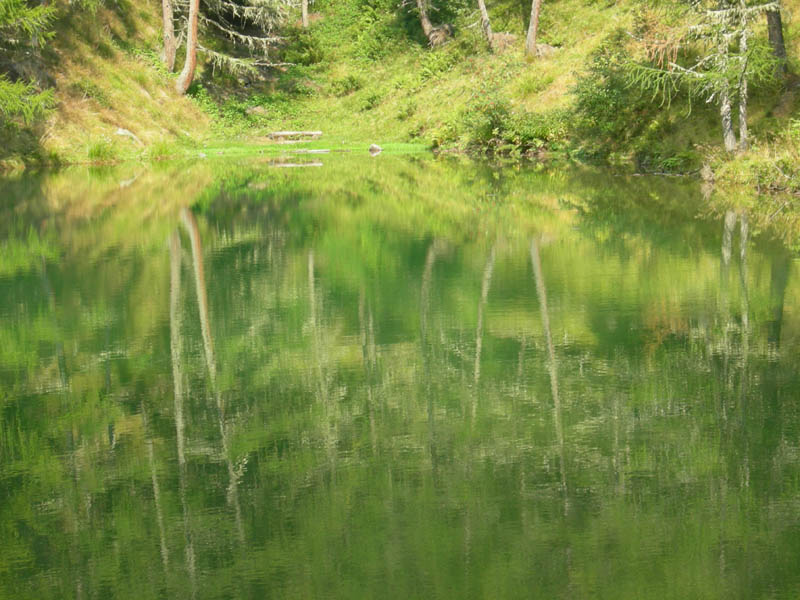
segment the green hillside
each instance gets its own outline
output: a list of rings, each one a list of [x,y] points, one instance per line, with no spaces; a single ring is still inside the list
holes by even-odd
[[[627,165],[641,172],[695,173],[709,163],[717,180],[780,189],[798,190],[800,119],[797,78],[800,43],[797,0],[782,3],[789,72],[784,80],[758,81],[751,85],[749,106],[750,150],[732,157],[723,152],[718,107],[679,90],[670,98],[638,88],[622,71],[647,3],[633,1],[556,0],[542,4],[539,38],[542,56],[526,56],[524,46],[529,4],[505,0],[487,5],[496,40],[493,53],[481,33],[477,5],[464,0],[430,2],[431,19],[452,26],[453,35],[443,44],[430,48],[413,6],[393,0],[319,0],[313,5],[309,28],[301,28],[292,9],[285,14],[271,51],[273,66],[248,74],[225,72],[202,55],[187,97],[173,91],[176,75],[163,67],[160,3],[108,0],[99,4],[55,2],[54,36],[41,51],[39,84],[54,96],[48,113],[32,125],[6,120],[0,160],[8,167],[33,162],[101,162],[132,158],[158,158],[213,149],[263,147],[268,133],[277,129],[323,130],[324,146],[360,147],[365,144],[410,143],[440,150],[511,156],[557,156],[586,161]],[[766,45],[767,23],[754,23],[752,45]]]

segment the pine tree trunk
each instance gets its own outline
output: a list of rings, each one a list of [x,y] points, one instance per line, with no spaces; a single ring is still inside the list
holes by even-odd
[[[494,51],[493,40],[493,36],[488,11],[484,0],[478,0],[478,4],[481,16],[481,27],[485,36],[490,50]]]
[[[720,92],[720,110],[723,133],[724,143],[726,151],[733,152],[736,148],[736,137],[733,129],[730,98],[727,86]]]
[[[739,150],[743,151],[748,149],[749,145],[748,137],[747,114],[748,90],[748,82],[746,73],[747,63],[748,35],[746,27],[742,32],[740,40],[740,52],[745,58],[745,62],[741,76],[738,93],[739,107]]]
[[[739,92],[739,150],[744,151],[749,148],[747,117],[747,111],[748,91],[747,80],[746,76],[743,76]]]
[[[188,23],[188,32],[186,46],[186,56],[183,69],[178,78],[176,85],[177,93],[185,94],[192,82],[195,71],[197,59],[198,25],[199,5],[199,0],[190,0]]]
[[[534,57],[536,54],[538,27],[542,0],[532,0],[531,14],[526,39],[525,53]]]
[[[787,56],[783,33],[782,21],[782,17],[780,9],[776,11],[768,11],[767,16],[768,34],[770,43],[774,54],[779,63],[777,73],[780,76],[785,75],[787,71]]]
[[[307,28],[309,27],[308,4],[308,0],[302,0],[301,4],[302,18],[302,27]]]
[[[423,31],[426,37],[431,41],[434,28],[428,16],[427,9],[425,4],[425,0],[416,0],[420,20]]]
[[[177,43],[175,36],[173,18],[173,9],[171,0],[162,0],[163,33],[164,53],[164,62],[168,72],[173,72],[176,58]]]

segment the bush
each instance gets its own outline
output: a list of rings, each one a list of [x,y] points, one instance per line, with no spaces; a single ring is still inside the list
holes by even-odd
[[[566,138],[569,113],[565,111],[554,111],[547,113],[532,113],[512,109],[508,101],[496,93],[490,93],[475,100],[462,115],[462,123],[467,146],[473,150],[499,154],[516,154],[527,153],[547,147],[553,149]]]
[[[318,39],[307,29],[292,28],[287,33],[286,45],[283,50],[283,60],[292,64],[307,66],[319,63],[323,60],[324,54]]]
[[[627,146],[631,139],[638,135],[654,116],[654,104],[638,90],[629,85],[626,72],[629,57],[625,49],[627,34],[621,29],[607,38],[594,54],[587,73],[579,79],[574,91],[576,98],[574,126],[574,132],[588,154],[604,156]]]
[[[340,79],[334,80],[330,83],[329,90],[330,94],[339,97],[345,96],[357,91],[363,87],[363,82],[357,77],[351,74]]]

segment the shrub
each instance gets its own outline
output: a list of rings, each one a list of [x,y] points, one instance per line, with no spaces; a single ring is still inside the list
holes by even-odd
[[[293,28],[287,31],[286,41],[286,45],[283,51],[283,60],[292,64],[307,66],[319,63],[323,60],[324,54],[319,40],[308,30]]]
[[[626,70],[629,58],[625,48],[627,37],[625,31],[619,30],[607,38],[593,55],[587,73],[579,79],[574,91],[576,97],[574,127],[574,132],[590,155],[606,155],[627,145],[630,140],[641,132],[653,116],[654,104],[638,90],[629,85]]]
[[[350,94],[362,88],[363,82],[357,77],[351,74],[349,74],[343,78],[334,80],[330,83],[329,90],[331,94],[338,97],[342,97]]]

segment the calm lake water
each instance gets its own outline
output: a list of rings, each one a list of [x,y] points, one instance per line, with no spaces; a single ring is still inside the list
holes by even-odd
[[[709,208],[696,183],[492,166],[417,156],[356,157],[334,154],[286,159],[322,165],[280,169],[268,158],[69,171],[0,182],[0,598],[119,598],[799,598],[800,594],[800,284],[799,259],[736,212]]]

